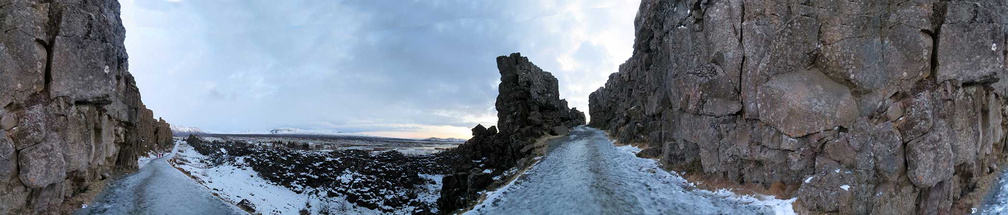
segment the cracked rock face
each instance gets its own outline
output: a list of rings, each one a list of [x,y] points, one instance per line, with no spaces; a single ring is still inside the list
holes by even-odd
[[[663,164],[676,170],[765,186],[780,182],[796,191],[784,194],[798,197],[800,212],[852,214],[968,213],[988,191],[983,179],[997,176],[991,171],[1004,156],[1004,111],[1006,86],[1008,3],[1001,1],[849,1],[643,0],[635,20],[634,54],[604,86],[590,95],[591,126],[609,131],[618,142],[646,144],[659,153]]]
[[[79,1],[0,0],[0,25],[4,30],[0,35],[0,214],[63,214],[78,206],[83,202],[69,202],[104,175],[114,171],[135,169],[137,155],[156,148],[169,147],[171,137],[167,122],[153,118],[153,114],[142,103],[132,75],[128,71],[127,55],[123,43],[125,32],[120,20],[118,2],[113,0]]]

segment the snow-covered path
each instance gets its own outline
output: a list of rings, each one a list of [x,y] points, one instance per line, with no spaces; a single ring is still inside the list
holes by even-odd
[[[166,161],[175,155],[179,143],[177,142],[171,153],[161,158],[152,159],[135,173],[116,180],[86,208],[79,210],[74,214],[245,214],[245,212],[232,205],[224,202],[210,193],[207,189],[173,167]]]
[[[661,170],[655,161],[634,156],[635,147],[615,147],[602,131],[585,127],[578,127],[568,136],[550,141],[550,153],[538,164],[513,183],[488,195],[488,199],[467,214],[783,214],[794,213],[790,208],[791,200],[778,200],[767,197],[738,196],[726,191],[713,192],[696,189],[687,181],[674,174]]]

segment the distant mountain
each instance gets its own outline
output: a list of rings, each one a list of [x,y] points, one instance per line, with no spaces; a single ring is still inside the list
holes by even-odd
[[[170,128],[172,132],[173,136],[187,136],[193,134],[206,134],[208,133],[204,131],[199,128],[195,127],[187,127],[183,126],[171,125]]]
[[[452,138],[445,138],[429,137],[431,138],[421,139],[425,141],[438,142],[445,142],[460,143],[468,141],[466,140],[468,139]]]
[[[328,130],[315,130],[292,128],[277,128],[269,131],[268,134],[295,134],[318,135],[350,135],[350,134],[338,131]]]

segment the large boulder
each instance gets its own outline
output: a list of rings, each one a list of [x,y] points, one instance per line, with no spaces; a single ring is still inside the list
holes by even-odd
[[[36,42],[40,40],[44,42],[47,37],[47,29],[42,27],[47,25],[49,18],[47,5],[34,1],[18,1],[14,2],[4,1],[4,7],[0,8],[0,25],[5,29],[0,35],[0,75],[0,102],[7,100],[26,101],[30,95],[43,91],[46,87],[45,78],[48,60],[47,43]],[[4,103],[2,107],[7,107]]]
[[[912,141],[906,144],[907,151],[906,155],[908,171],[907,174],[911,182],[920,187],[930,187],[941,181],[951,178],[954,172],[954,159],[951,146],[944,134],[930,134],[924,137]]]
[[[59,141],[52,136],[42,143],[21,150],[18,156],[19,160],[20,173],[19,177],[22,183],[31,188],[42,188],[52,184],[62,182],[66,176],[65,170],[66,164],[63,158],[63,151],[58,148]]]
[[[1002,20],[995,20],[996,8],[986,8],[985,3],[961,1],[963,2],[949,2],[947,6],[946,19],[941,28],[941,37],[939,37],[937,58],[938,64],[937,71],[938,81],[955,80],[965,83],[982,82],[996,82],[1000,77],[999,75],[1006,72],[1005,63],[1005,55],[1006,45],[1004,24]]]
[[[18,149],[29,147],[42,142],[47,132],[47,119],[48,115],[43,105],[35,105],[22,112],[18,123],[10,131]]]
[[[853,198],[856,186],[852,172],[835,169],[807,177],[805,182],[799,190],[797,195],[803,204],[810,209],[817,211],[842,211],[850,214],[849,210],[853,209]]]
[[[796,137],[831,129],[841,126],[849,128],[858,115],[857,106],[848,88],[833,81],[818,71],[810,70],[783,74],[775,76],[762,85],[758,104],[760,108],[759,119],[771,125],[792,137]]]
[[[895,130],[891,122],[882,122],[873,126],[866,119],[855,124],[850,140],[853,145],[865,147],[865,151],[872,156],[875,171],[881,179],[892,181],[897,181],[906,173],[906,158],[904,145],[897,130]]]

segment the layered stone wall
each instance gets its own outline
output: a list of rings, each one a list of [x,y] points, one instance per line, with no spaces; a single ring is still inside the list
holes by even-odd
[[[171,133],[167,123],[153,118],[153,113],[142,104],[139,92],[133,78],[128,71],[127,54],[123,44],[125,32],[119,17],[119,3],[113,0],[77,1],[69,0],[0,0],[0,86],[0,187],[0,214],[66,214],[88,199],[81,196],[85,193],[94,193],[113,171],[128,171],[136,168],[137,156],[152,149],[170,147]]]
[[[893,1],[857,0],[790,1],[780,0],[642,0],[636,20],[634,55],[611,76],[605,86],[590,95],[591,126],[609,131],[619,142],[645,144],[647,153],[658,156],[668,168],[747,184],[784,185],[787,194],[799,197],[799,209],[820,213],[867,214],[965,213],[978,204],[1004,158],[1006,47],[1005,25],[1008,21],[1008,2],[988,0],[974,1],[939,1],[927,0]]]

